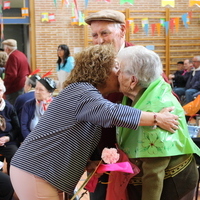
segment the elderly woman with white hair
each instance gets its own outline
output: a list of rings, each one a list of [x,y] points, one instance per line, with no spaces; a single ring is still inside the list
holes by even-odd
[[[17,150],[18,148],[18,144],[16,140],[18,136],[20,129],[18,118],[15,110],[13,106],[7,101],[3,99],[4,91],[5,93],[6,89],[2,80],[0,80],[0,154],[1,154],[6,158],[8,174],[9,172],[10,163],[11,159]]]
[[[142,126],[135,130],[127,128],[118,128],[118,133],[117,135],[120,148],[124,150],[131,161],[138,166],[141,170],[139,174],[132,178],[128,187],[129,200],[170,200],[168,199],[178,200],[185,198],[188,200],[194,199],[189,194],[195,189],[198,178],[198,174],[196,164],[193,155],[194,152],[200,155],[200,150],[194,143],[188,134],[188,130],[183,109],[180,104],[174,96],[171,91],[170,85],[164,81],[161,75],[163,71],[161,61],[159,57],[156,53],[141,46],[135,46],[122,49],[118,54],[118,58],[120,65],[120,70],[118,76],[120,84],[120,90],[125,96],[123,100],[123,104],[126,105],[149,112],[156,112],[165,107],[173,106],[176,108],[171,112],[179,116],[179,129],[173,134],[160,128],[160,127],[156,125],[152,127]]]

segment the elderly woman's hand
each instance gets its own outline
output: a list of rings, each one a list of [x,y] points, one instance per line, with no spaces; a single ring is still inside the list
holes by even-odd
[[[4,137],[0,137],[0,146],[4,146],[5,144],[6,143],[10,141],[10,138],[7,136],[2,136]]]
[[[169,108],[165,108],[161,110],[158,114],[156,119],[157,123],[157,124],[160,128],[170,131],[168,132],[174,133],[178,128],[179,122],[176,120],[178,120],[178,116],[170,113],[173,109],[174,111],[174,107],[167,107]]]

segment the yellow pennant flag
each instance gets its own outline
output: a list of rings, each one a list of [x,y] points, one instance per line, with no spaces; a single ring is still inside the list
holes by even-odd
[[[173,7],[175,6],[175,0],[162,0],[161,5],[163,7],[167,5],[171,5],[169,6]]]
[[[190,7],[196,4],[198,6],[200,6],[200,0],[189,0],[189,7]]]

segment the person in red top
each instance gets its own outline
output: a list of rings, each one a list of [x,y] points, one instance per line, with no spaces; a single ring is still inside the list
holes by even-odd
[[[5,66],[5,76],[4,83],[6,88],[6,92],[5,94],[6,98],[10,103],[14,105],[15,99],[24,92],[23,89],[26,80],[26,76],[28,76],[31,72],[29,64],[27,58],[24,53],[20,52],[22,51],[17,50],[17,41],[13,39],[8,39],[1,42],[4,46],[4,50],[8,55],[9,56]]]

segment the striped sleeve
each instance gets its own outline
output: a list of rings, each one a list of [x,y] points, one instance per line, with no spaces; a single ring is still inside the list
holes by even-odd
[[[106,128],[116,126],[120,127],[124,127],[133,129],[137,129],[139,122],[140,122],[141,112],[140,110],[127,106],[113,103],[103,98],[101,94],[97,95],[96,91],[94,91],[94,92],[90,90],[85,93],[84,94],[80,99],[79,103],[76,109],[76,117],[78,121],[88,121],[94,124],[99,125],[100,125]]]

